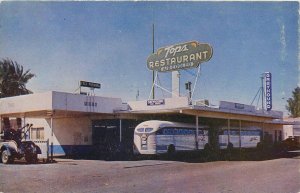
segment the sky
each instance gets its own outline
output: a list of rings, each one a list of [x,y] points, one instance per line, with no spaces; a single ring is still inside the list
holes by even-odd
[[[148,70],[146,60],[152,52],[152,25],[155,24],[154,43],[155,50],[161,47],[185,42],[194,41],[211,44],[213,51],[213,55],[210,61],[201,64],[200,75],[197,80],[193,99],[208,99],[212,105],[218,105],[220,101],[228,101],[246,104],[251,104],[261,85],[261,75],[265,72],[272,72],[272,79],[273,109],[286,112],[285,106],[288,98],[292,96],[292,91],[300,84],[299,27],[299,2],[146,2],[16,2],[9,2],[1,1],[0,6],[0,59],[8,58],[19,63],[36,75],[27,83],[27,88],[36,93],[54,90],[73,93],[78,93],[78,84],[80,80],[101,83],[101,89],[96,89],[95,94],[100,96],[121,97],[124,102],[137,100],[145,100],[149,97],[152,85],[152,71]],[[180,70],[181,95],[187,95],[184,85],[188,80],[195,84],[197,69]],[[159,83],[164,88],[171,89],[171,73],[158,73]],[[157,98],[171,97],[169,94],[157,88],[155,92]],[[89,92],[88,87],[82,90]],[[258,104],[256,99],[253,104]]]

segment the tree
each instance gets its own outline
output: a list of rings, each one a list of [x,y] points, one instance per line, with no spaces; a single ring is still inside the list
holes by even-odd
[[[292,98],[289,98],[287,101],[288,104],[286,105],[286,109],[290,112],[291,116],[295,118],[296,117],[300,117],[300,87],[297,87],[292,93]]]
[[[34,74],[30,73],[30,70],[28,70],[24,71],[23,66],[18,64],[18,63],[13,61],[9,59],[4,59],[0,60],[0,98],[28,94],[32,93],[31,91],[26,88],[26,85],[31,78],[35,76]]]

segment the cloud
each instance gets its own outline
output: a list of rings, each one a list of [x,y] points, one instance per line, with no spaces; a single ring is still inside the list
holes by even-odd
[[[286,70],[287,66],[286,64],[287,62],[287,49],[286,34],[286,30],[284,22],[280,19],[279,21],[280,31],[280,64],[281,68],[279,69],[281,70],[280,73],[281,79],[280,83],[280,87],[281,93],[280,91],[281,97],[285,97],[285,91],[284,93],[285,83]]]
[[[281,44],[281,60],[282,64],[284,64],[287,56],[286,47],[286,40],[285,29],[285,25],[283,24],[281,24],[280,40]]]

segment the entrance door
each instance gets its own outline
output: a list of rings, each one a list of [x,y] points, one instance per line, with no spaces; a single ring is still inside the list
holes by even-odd
[[[118,150],[119,142],[119,121],[117,120],[96,120],[92,122],[92,136],[93,144],[96,148],[99,154],[100,153],[107,153],[114,152]]]
[[[92,123],[92,136],[93,144],[99,154],[112,154],[121,152],[127,155],[132,154],[134,129],[141,121],[129,120],[121,120],[122,125],[121,126],[121,137],[120,134],[120,119],[112,119],[110,120],[94,120]]]

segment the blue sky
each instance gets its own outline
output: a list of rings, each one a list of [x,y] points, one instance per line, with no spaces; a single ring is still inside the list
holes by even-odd
[[[298,11],[299,7],[298,2],[125,2],[1,2],[0,7],[0,58],[9,58],[21,64],[37,75],[28,83],[28,88],[35,92],[42,92],[51,90],[73,92],[78,88],[78,81],[83,80],[101,83],[103,88],[96,90],[96,95],[121,97],[125,101],[135,100],[137,91],[139,90],[139,100],[147,99],[151,90],[152,72],[147,69],[146,63],[147,57],[152,53],[152,23],[155,23],[155,49],[169,45],[195,40],[200,42],[209,43],[213,48],[214,52],[211,60],[201,65],[201,72],[194,95],[194,99],[209,99],[215,106],[221,100],[250,104],[260,86],[260,77],[263,72],[270,71],[273,76],[273,109],[285,111],[286,100],[290,97],[293,89],[300,84],[299,78],[298,39]],[[186,94],[184,83],[188,81],[194,81],[195,77],[190,74],[196,74],[196,69],[181,72],[181,94]],[[170,88],[171,82],[171,73],[158,73],[162,87]],[[168,97],[168,94],[156,89],[157,98]]]

